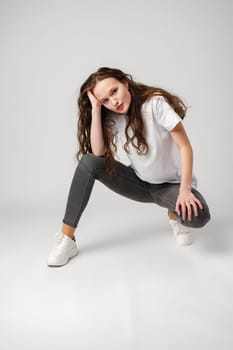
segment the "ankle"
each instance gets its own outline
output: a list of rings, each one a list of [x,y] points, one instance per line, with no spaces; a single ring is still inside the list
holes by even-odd
[[[75,236],[70,234],[64,233],[62,230],[61,233],[66,236],[75,241],[76,241]]]
[[[72,239],[74,239],[75,228],[69,225],[65,224],[64,225],[63,223],[61,232],[65,235]]]
[[[168,215],[170,220],[176,220],[176,217],[173,211],[169,210],[168,211]]]

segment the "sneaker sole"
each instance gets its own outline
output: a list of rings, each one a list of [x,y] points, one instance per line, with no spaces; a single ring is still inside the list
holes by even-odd
[[[77,256],[78,252],[76,249],[75,250],[70,256],[65,263],[61,264],[51,264],[47,263],[47,266],[50,267],[60,267],[66,265],[69,261],[70,260],[76,256]]]

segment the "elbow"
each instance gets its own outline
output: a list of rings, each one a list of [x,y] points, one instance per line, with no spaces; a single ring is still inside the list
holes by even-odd
[[[105,156],[106,152],[105,148],[104,150],[92,150],[93,155],[100,157],[101,157]]]
[[[94,153],[93,151],[93,155],[97,157],[104,157],[105,155],[105,153]]]

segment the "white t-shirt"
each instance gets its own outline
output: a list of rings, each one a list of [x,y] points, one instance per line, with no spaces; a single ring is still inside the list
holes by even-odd
[[[169,132],[182,120],[180,117],[168,103],[163,96],[153,96],[144,103],[141,108],[144,127],[144,135],[148,145],[148,152],[144,155],[138,155],[137,150],[130,142],[129,147],[130,154],[126,153],[126,154],[130,161],[130,165],[134,170],[137,176],[144,181],[155,184],[167,182],[172,183],[181,183],[181,176],[180,153],[178,147],[173,140]],[[111,131],[118,136],[123,147],[126,141],[125,130],[128,116],[110,112],[110,119],[115,121],[115,125],[111,127]],[[192,182],[192,186],[197,188],[197,178],[193,173]],[[129,128],[128,133],[130,137],[133,135],[131,128]]]

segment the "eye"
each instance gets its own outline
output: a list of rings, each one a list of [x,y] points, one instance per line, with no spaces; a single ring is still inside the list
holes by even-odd
[[[118,88],[116,88],[111,92],[114,94],[117,92]]]
[[[108,99],[106,99],[101,103],[106,104],[108,101]]]

